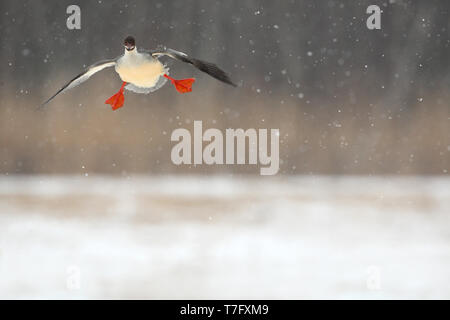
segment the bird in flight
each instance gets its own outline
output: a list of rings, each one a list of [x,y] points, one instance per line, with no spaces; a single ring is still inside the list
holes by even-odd
[[[132,36],[128,36],[124,41],[125,50],[123,54],[115,59],[100,61],[89,67],[66,84],[57,92],[41,105],[46,105],[59,94],[75,87],[89,79],[94,74],[108,67],[114,67],[123,82],[119,91],[104,102],[110,104],[113,110],[116,110],[124,105],[124,89],[139,93],[147,94],[155,91],[162,87],[169,79],[179,93],[192,92],[192,85],[196,80],[192,78],[177,80],[169,76],[167,67],[158,58],[165,56],[187,63],[191,64],[200,70],[221,81],[232,86],[236,86],[231,80],[227,73],[214,64],[190,57],[184,53],[171,49],[166,48],[149,51],[143,50],[137,50],[135,40]]]

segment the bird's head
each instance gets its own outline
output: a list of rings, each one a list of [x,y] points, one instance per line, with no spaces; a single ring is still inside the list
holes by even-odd
[[[129,36],[125,38],[124,43],[125,49],[129,52],[133,51],[134,50],[136,46],[135,45],[135,41],[134,37],[130,36]]]

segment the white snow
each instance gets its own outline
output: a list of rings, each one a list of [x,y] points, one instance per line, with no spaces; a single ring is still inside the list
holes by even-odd
[[[0,180],[0,298],[306,298],[450,298],[450,179],[443,177],[348,177],[326,176],[268,178],[233,176],[176,177],[172,176],[119,178],[95,177],[36,176],[36,177],[5,177]]]

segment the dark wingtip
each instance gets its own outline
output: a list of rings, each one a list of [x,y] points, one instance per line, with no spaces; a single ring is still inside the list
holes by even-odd
[[[236,87],[235,88],[239,86],[233,82],[231,80],[226,82],[225,80],[224,82],[232,86],[232,87]]]
[[[234,87],[238,87],[238,85],[232,82],[229,83],[229,84]]]
[[[35,107],[35,111],[40,111],[44,109],[44,108],[48,103],[51,99],[48,100],[40,104]]]
[[[222,71],[223,73],[222,72],[220,79],[219,77],[215,78],[221,81],[234,87],[238,87],[238,85],[233,82],[230,78],[228,74]]]
[[[58,94],[55,94],[55,95],[51,97],[44,102],[37,106],[36,109],[37,110],[42,110],[52,99],[53,101],[53,98]],[[59,91],[58,92],[59,94]]]
[[[190,62],[196,67],[200,70],[208,74],[218,80],[234,87],[238,87],[237,86],[230,78],[228,74],[221,69],[216,65],[215,64],[196,59],[192,59],[188,62]]]

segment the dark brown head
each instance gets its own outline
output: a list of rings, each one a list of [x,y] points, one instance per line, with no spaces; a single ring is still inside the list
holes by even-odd
[[[124,41],[124,45],[127,51],[131,51],[135,49],[135,41],[134,37],[130,36],[127,36]]]

